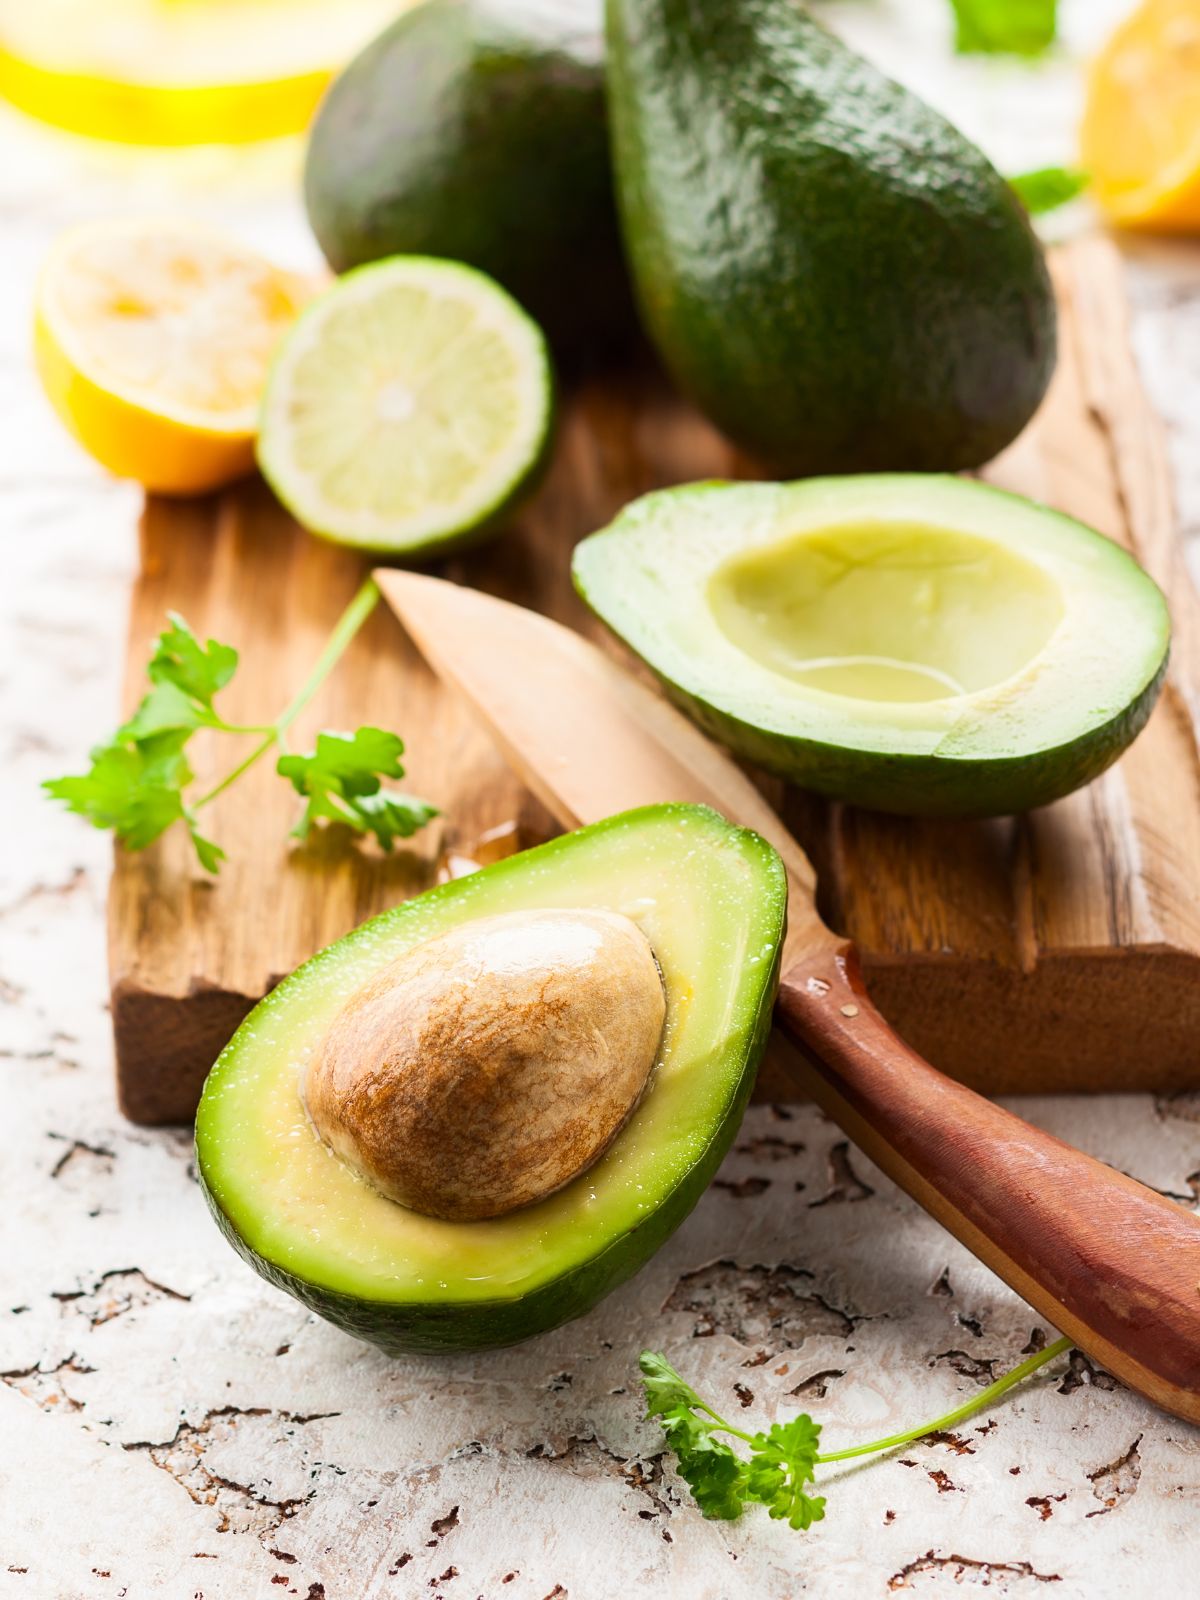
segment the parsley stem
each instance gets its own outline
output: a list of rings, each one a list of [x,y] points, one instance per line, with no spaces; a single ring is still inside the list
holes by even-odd
[[[355,636],[374,610],[380,598],[380,592],[373,578],[368,577],[344,611],[306,681],[276,720],[265,731],[265,736],[243,761],[215,786],[190,805],[193,813],[209,803],[236,781],[269,750],[283,743],[283,734],[313,698]],[[264,731],[259,728],[245,731]]]
[[[250,753],[242,762],[223,778],[220,782],[191,804],[189,808],[193,813],[208,804],[235,782],[270,749],[277,743],[277,735],[273,726],[271,731]]]
[[[830,1453],[819,1454],[816,1458],[817,1464],[827,1464],[891,1449],[947,1429],[976,1413],[1045,1364],[1072,1348],[1073,1340],[1061,1337],[1043,1350],[1034,1354],[968,1401],[937,1419],[917,1428],[871,1443]]]
[[[211,724],[203,725],[213,727],[217,731],[234,735],[265,735],[273,731],[273,725],[237,725],[218,720]]]
[[[704,1402],[697,1397],[692,1408],[704,1412],[714,1419],[715,1425],[711,1431],[727,1433],[742,1440],[747,1443],[753,1444],[754,1436],[734,1426]]]
[[[380,598],[380,592],[373,578],[368,576],[339,619],[308,679],[274,724],[275,734],[282,734],[312,699],[355,636],[374,610]]]

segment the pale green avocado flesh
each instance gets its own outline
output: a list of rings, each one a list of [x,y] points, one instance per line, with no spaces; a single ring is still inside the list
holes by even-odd
[[[574,583],[590,606],[658,675],[671,694],[698,722],[738,754],[811,789],[863,806],[912,814],[984,815],[1029,809],[1072,791],[1104,770],[1140,731],[1153,705],[1166,667],[1170,627],[1162,593],[1126,552],[1084,525],[1016,496],[959,478],[919,475],[874,475],[783,484],[701,484],[646,495],[575,550]]]
[[[422,895],[360,927],[305,964],[253,1010],[210,1072],[196,1121],[200,1179],[218,1221],[235,1248],[263,1274],[332,1321],[388,1350],[491,1348],[526,1338],[583,1313],[642,1265],[695,1204],[736,1132],[770,1025],[786,907],[786,880],[778,858],[766,842],[702,807],[669,805],[625,813]],[[373,1190],[322,1143],[305,1114],[300,1075],[340,1008],[360,986],[405,950],[464,921],[505,911],[548,907],[609,909],[622,912],[643,928],[660,966],[668,1002],[663,1036],[647,1089],[627,1123],[597,1162],[551,1198],[496,1219],[458,1224],[415,1214]]]

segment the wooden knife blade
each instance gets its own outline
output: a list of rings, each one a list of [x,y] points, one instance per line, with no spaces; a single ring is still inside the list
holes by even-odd
[[[590,642],[558,622],[478,591],[410,571],[382,570],[374,574],[381,591],[430,665],[469,700],[515,771],[563,826],[568,830],[637,806],[670,801],[701,802],[767,838],[783,859],[789,880],[789,919],[784,964],[795,950],[838,942],[815,913],[815,874],[806,856],[767,802],[734,762],[683,715]]]

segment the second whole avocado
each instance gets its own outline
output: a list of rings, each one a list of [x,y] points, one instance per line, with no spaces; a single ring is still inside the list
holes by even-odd
[[[327,260],[337,273],[396,253],[460,259],[497,279],[542,324],[557,355],[568,361],[625,348],[636,334],[636,318],[621,250],[607,143],[601,0],[423,0],[403,13],[346,68],[327,94],[312,130],[305,170],[305,196],[309,219]]]
[[[1004,449],[1028,421],[1045,393],[1055,358],[1055,301],[1041,249],[1016,195],[976,147],[925,103],[880,73],[789,0],[607,0],[608,83],[619,206],[643,324],[679,385],[723,431],[785,476],[903,468],[953,470],[974,467]]]

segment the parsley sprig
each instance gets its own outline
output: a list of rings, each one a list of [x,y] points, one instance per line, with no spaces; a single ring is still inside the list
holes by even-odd
[[[266,754],[278,749],[277,769],[308,802],[293,834],[303,840],[317,821],[336,822],[376,839],[389,852],[397,838],[409,837],[438,813],[428,802],[381,786],[383,778],[401,779],[404,742],[396,735],[368,725],[351,734],[322,731],[309,755],[287,750],[287,730],[315,695],[378,602],[379,588],[368,578],[344,612],[304,685],[272,723],[246,726],[223,719],[214,698],[233,679],[239,659],[235,648],[211,639],[202,643],[179,614],[169,613],[168,626],[157,639],[147,670],[150,686],[131,718],[92,751],[88,772],[47,780],[43,788],[98,828],[111,830],[130,850],[144,849],[176,822],[186,826],[201,867],[216,874],[225,852],[201,832],[197,814]],[[258,735],[258,743],[218,784],[195,799],[185,793],[195,778],[186,754],[187,742],[202,728],[237,736]]]
[[[1032,216],[1042,215],[1074,200],[1089,186],[1089,175],[1081,169],[1071,167],[1049,166],[1010,176],[1008,181],[1027,211]]]
[[[754,1434],[736,1427],[705,1402],[660,1352],[642,1351],[639,1364],[648,1405],[647,1417],[658,1417],[677,1466],[704,1517],[716,1520],[736,1520],[750,1503],[764,1504],[771,1519],[786,1520],[793,1529],[805,1530],[824,1518],[826,1500],[811,1490],[816,1467],[889,1450],[948,1429],[981,1410],[1032,1373],[1071,1348],[1071,1340],[1062,1338],[1036,1353],[963,1404],[934,1420],[888,1438],[819,1454],[821,1426],[805,1413]],[[749,1446],[749,1458],[741,1455],[718,1434],[727,1434]]]
[[[1045,53],[1055,41],[1057,32],[1057,0],[951,0],[956,25],[955,46],[959,53],[1005,53],[1033,57]]]
[[[303,840],[315,822],[322,820],[341,823],[361,833],[373,833],[385,850],[390,850],[396,837],[408,837],[437,813],[426,801],[381,788],[380,777],[401,778],[405,773],[399,759],[405,747],[399,736],[373,727],[360,727],[354,734],[346,735],[325,731],[318,734],[315,751],[311,755],[290,754],[280,757],[276,771],[290,779],[296,791],[308,801],[294,834]]]

